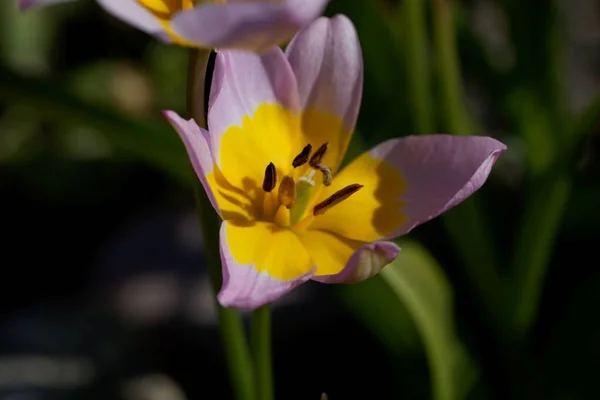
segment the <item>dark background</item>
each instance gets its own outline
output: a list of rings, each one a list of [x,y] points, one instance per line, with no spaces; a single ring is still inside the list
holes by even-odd
[[[0,7],[0,259],[2,297],[0,327],[0,399],[101,399],[162,400],[232,398],[220,342],[215,310],[206,274],[192,187],[193,176],[180,141],[159,115],[162,109],[184,110],[187,49],[164,45],[109,16],[92,1],[83,0],[19,14],[12,0],[4,0]],[[485,283],[472,279],[448,222],[437,219],[412,232],[397,266],[412,265],[418,273],[435,270],[435,277],[409,283],[420,295],[399,295],[386,275],[355,286],[306,285],[276,303],[273,320],[275,380],[278,399],[318,399],[323,391],[332,399],[486,399],[490,398],[595,399],[600,353],[600,275],[597,258],[600,188],[598,155],[600,63],[600,3],[594,0],[544,1],[424,1],[426,69],[431,76],[432,129],[455,133],[444,117],[443,63],[436,57],[436,7],[445,2],[453,16],[464,96],[473,132],[497,137],[509,146],[486,184],[476,195],[498,255],[496,272],[502,277],[501,301],[494,313],[480,296]],[[406,28],[407,1],[333,0],[326,14],[346,13],[356,25],[364,52],[365,86],[361,116],[350,152],[352,156],[384,139],[420,132],[410,92],[410,45],[420,46]],[[521,303],[521,274],[515,267],[513,246],[520,241],[548,256],[538,277],[539,301],[525,331],[513,324],[512,313]],[[570,190],[558,207],[551,207],[554,183],[567,176]],[[566,167],[543,167],[548,153],[559,160],[565,152]],[[523,235],[523,228],[536,208],[542,214]],[[573,137],[573,155],[556,137]],[[546,249],[535,240],[548,234]]]

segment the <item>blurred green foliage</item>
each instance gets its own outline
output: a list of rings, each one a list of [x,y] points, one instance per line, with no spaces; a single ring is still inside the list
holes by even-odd
[[[600,304],[598,271],[585,269],[594,253],[581,250],[596,242],[600,211],[600,191],[593,138],[600,132],[600,95],[582,111],[570,106],[565,61],[566,34],[564,10],[568,2],[413,0],[398,1],[340,0],[332,2],[326,12],[348,14],[358,29],[365,61],[365,83],[361,114],[350,152],[352,156],[386,138],[445,131],[454,134],[490,134],[510,145],[487,184],[474,198],[411,234],[411,241],[402,241],[403,255],[376,277],[360,285],[331,288],[342,302],[368,327],[398,364],[410,357],[426,355],[430,369],[431,397],[440,400],[475,398],[590,398],[595,395],[594,372],[599,367],[597,359],[578,356],[598,347],[600,332],[594,311]],[[21,164],[34,157],[48,124],[52,125],[56,151],[67,158],[137,160],[161,171],[183,187],[191,189],[194,178],[180,141],[158,114],[161,109],[185,110],[186,49],[161,45],[136,33],[132,42],[114,40],[120,35],[69,42],[70,46],[87,45],[124,46],[122,56],[60,66],[58,25],[83,13],[102,13],[92,2],[72,3],[18,15],[9,1],[0,5],[0,100],[3,106],[0,122],[0,167]],[[473,23],[475,9],[485,3],[507,26],[502,45],[491,49]],[[131,36],[130,29],[103,15],[102,22]],[[79,49],[63,47],[71,58]],[[550,270],[556,283],[545,285]]]

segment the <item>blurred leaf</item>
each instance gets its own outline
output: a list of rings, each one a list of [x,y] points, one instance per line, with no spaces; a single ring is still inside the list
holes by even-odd
[[[346,15],[351,19],[357,30],[361,44],[364,61],[364,74],[365,78],[363,97],[358,124],[365,136],[368,145],[372,145],[384,139],[410,133],[406,127],[408,112],[403,94],[405,90],[403,67],[391,29],[383,15],[384,10],[381,2],[376,2],[372,0],[344,0],[331,2],[327,14],[332,15],[340,13]]]
[[[453,316],[453,298],[452,289],[436,261],[425,248],[415,242],[401,241],[402,251],[398,259],[382,271],[380,276],[396,295],[398,302],[402,302],[413,318],[424,344],[429,360],[432,378],[434,398],[438,400],[455,400],[465,398],[476,379],[476,373],[463,345],[459,340],[455,332]],[[396,317],[391,310],[398,308],[390,306],[388,318]]]
[[[0,46],[2,57],[11,67],[33,72],[44,71],[48,69],[48,55],[55,31],[56,20],[52,18],[49,9],[32,10],[25,13],[18,12],[15,0],[0,2]]]
[[[46,118],[57,121],[71,120],[97,129],[103,133],[110,144],[114,149],[139,158],[167,172],[184,184],[190,184],[192,180],[191,168],[183,146],[177,136],[165,121],[158,119],[148,122],[133,118],[117,110],[107,107],[101,107],[83,100],[61,86],[43,78],[34,78],[23,76],[0,65],[0,101],[13,104],[22,103],[38,115],[42,115]]]
[[[189,56],[187,49],[176,46],[165,45],[156,41],[149,46],[149,49],[145,56],[145,64],[148,68],[157,96],[162,106],[175,109],[185,109],[187,77],[188,60]]]
[[[534,323],[537,316],[539,304],[549,262],[554,248],[555,238],[561,226],[562,218],[570,195],[572,184],[571,179],[564,174],[551,174],[531,184],[526,210],[516,237],[513,263],[516,287],[516,303],[514,321],[514,326],[518,335],[526,335]]]
[[[586,136],[596,131],[600,130],[600,94],[598,94],[593,100],[585,109],[579,118],[576,124],[575,132],[574,132],[577,137],[573,140],[579,140],[582,136]]]
[[[417,330],[405,305],[398,297],[383,278],[379,275],[364,282],[354,285],[336,285],[332,287],[344,305],[352,311],[355,315],[377,338],[390,352],[397,356],[409,353],[416,353],[421,351],[422,345]]]
[[[408,106],[413,117],[414,125],[413,129],[415,134],[429,134],[434,132],[432,87],[431,78],[432,77],[429,42],[426,29],[426,2],[422,0],[415,0],[404,3],[397,26],[404,30],[401,36],[404,40],[399,45],[403,46],[405,56],[404,60],[407,73],[406,80],[409,102]]]
[[[525,154],[527,160],[530,173],[535,176],[541,174],[549,168],[556,158],[557,154],[556,144],[549,135],[552,130],[556,128],[554,118],[549,113],[544,104],[540,103],[536,93],[525,87],[518,89],[513,89],[508,97],[508,106],[515,121],[517,131],[521,133],[526,145]]]

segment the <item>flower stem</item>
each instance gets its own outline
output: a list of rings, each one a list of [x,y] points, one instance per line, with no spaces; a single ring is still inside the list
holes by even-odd
[[[429,57],[428,58],[429,45],[427,40],[425,10],[425,0],[412,0],[403,3],[403,9],[400,14],[402,19],[401,23],[405,30],[404,37],[404,47],[406,64],[408,93],[410,97],[409,105],[412,109],[415,133],[420,134],[432,133],[434,129],[433,125],[431,95],[431,79]]]
[[[241,400],[256,400],[253,377],[253,372],[250,354],[244,333],[244,329],[240,315],[235,310],[222,307],[214,296],[217,309],[221,335],[226,356],[229,373],[236,399]],[[203,236],[206,262],[212,288],[216,295],[221,285],[221,268],[219,260],[219,231],[220,221],[200,183],[196,182],[195,190],[198,212]],[[187,114],[201,126],[206,128],[205,105],[207,96],[205,94],[205,80],[209,55],[209,50],[192,50],[189,66],[187,92]]]
[[[257,395],[257,399],[262,400],[274,400],[273,387],[272,367],[271,344],[271,310],[270,305],[265,305],[253,311],[251,322],[251,342],[254,360]]]
[[[516,306],[514,325],[517,334],[521,337],[527,333],[534,322],[538,308],[546,272],[554,246],[554,244],[571,190],[571,181],[566,172],[551,173],[545,178],[533,185],[523,220],[519,232],[515,246],[514,266],[516,272],[517,296],[518,302]]]

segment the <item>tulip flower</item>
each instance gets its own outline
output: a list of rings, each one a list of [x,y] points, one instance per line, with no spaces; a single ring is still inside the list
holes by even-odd
[[[352,283],[367,280],[399,256],[400,248],[391,241],[461,202],[482,186],[497,158],[507,146],[490,137],[438,135],[412,136],[387,140],[366,152],[339,170],[356,122],[362,95],[363,69],[361,49],[354,26],[345,16],[336,16],[331,19],[321,17],[299,32],[284,52],[278,48],[259,54],[233,50],[217,52],[209,102],[207,130],[169,110],[163,113],[181,137],[196,173],[216,211],[223,220],[220,229],[220,250],[224,283],[217,297],[223,306],[251,310],[274,300],[310,279],[325,283]]]

